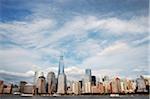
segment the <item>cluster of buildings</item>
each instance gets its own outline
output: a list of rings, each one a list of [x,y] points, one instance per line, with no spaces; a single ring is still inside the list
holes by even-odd
[[[102,79],[102,81],[97,82],[95,76],[91,76],[91,71],[90,69],[86,69],[85,72],[85,77],[80,81],[76,81],[72,82],[71,87],[70,85],[70,90],[68,90],[68,93],[73,94],[79,95],[80,94],[106,94],[117,93],[121,94],[136,93],[149,93],[150,85],[150,78],[146,76],[142,76],[138,78],[135,80],[125,79],[121,79],[117,77],[115,77],[111,79],[110,80],[108,76],[104,76]]]
[[[68,94],[72,95],[72,94],[76,95],[96,94],[106,94],[117,93],[121,94],[132,93],[149,93],[150,85],[150,77],[146,76],[141,76],[135,80],[125,79],[120,79],[119,77],[115,77],[111,79],[107,76],[104,76],[101,81],[97,81],[96,78],[96,76],[92,75],[91,69],[85,69],[85,73],[83,79],[79,81],[74,81],[70,82],[67,86],[67,78],[64,71],[64,67],[63,56],[60,56],[59,66],[57,78],[54,72],[49,72],[47,75],[47,77],[45,77],[43,72],[35,72],[34,79],[34,83],[32,84],[30,84],[25,81],[20,81],[20,84],[18,85],[8,84],[7,86],[1,79],[0,82],[0,94],[26,94],[41,95],[45,94],[49,95],[56,94],[54,93],[65,95],[63,94]]]

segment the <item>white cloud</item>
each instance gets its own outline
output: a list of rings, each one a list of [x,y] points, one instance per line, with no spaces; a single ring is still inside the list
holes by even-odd
[[[136,17],[129,20],[124,20],[113,17],[114,18],[98,19],[97,17],[91,16],[85,16],[87,17],[81,16],[83,17],[76,17],[72,19],[72,20],[65,23],[61,28],[56,31],[56,33],[53,33],[50,38],[49,37],[45,44],[46,45],[50,43],[51,44],[58,41],[67,36],[71,35],[75,37],[76,35],[78,39],[79,38],[84,37],[89,33],[87,32],[91,30],[93,31],[97,31],[101,33],[107,34],[122,35],[122,36],[124,35],[135,34],[133,35],[148,33],[148,26],[147,17]]]
[[[102,50],[102,46],[98,43],[100,42],[96,42],[98,41],[91,39],[89,39],[85,42],[84,42],[77,44],[77,46],[75,50],[77,54],[78,57],[86,58],[87,56],[91,56],[96,54]]]
[[[31,21],[29,20],[30,21],[25,21],[19,22],[21,21],[16,21],[9,23],[0,23],[0,29],[1,33],[0,34],[1,36],[4,35],[11,41],[17,44],[19,44],[24,47],[28,48],[29,47],[36,47],[41,44],[42,40],[43,42],[45,38],[45,33],[50,33],[54,26],[55,26],[55,22],[51,19],[35,19]]]
[[[6,35],[6,31],[7,33],[7,37],[9,38],[14,42],[28,48],[33,46],[37,48],[44,47],[42,46],[52,45],[58,41],[62,41],[64,37],[71,36],[77,37],[75,38],[77,39],[82,37],[86,37],[86,36],[90,30],[95,31],[97,31],[105,34],[105,33],[118,35],[131,34],[137,34],[148,33],[148,26],[147,17],[136,17],[129,20],[125,20],[116,18],[114,17],[112,18],[100,19],[94,16],[77,16],[79,17],[74,17],[73,19],[68,21],[62,25],[59,29],[59,26],[57,29],[57,22],[51,19],[35,19],[32,21],[15,22],[9,23],[0,23],[1,34]]]
[[[80,65],[83,66],[85,67],[83,68],[92,68],[93,71],[95,71],[95,74],[98,75],[97,73],[99,72],[102,76],[104,74],[102,73],[109,75],[114,75],[115,73],[119,75],[119,74],[123,73],[121,71],[122,71],[126,73],[128,73],[126,72],[135,68],[139,68],[140,70],[141,66],[143,68],[148,68],[148,59],[147,52],[148,54],[148,49],[145,45],[136,47],[129,46],[129,45],[123,42],[118,42],[106,48],[102,51],[96,55],[94,55],[90,57],[83,61],[84,62]],[[108,72],[111,71],[113,72]],[[104,69],[104,73],[103,71]],[[121,70],[119,71],[117,70]]]
[[[133,41],[133,45],[134,43],[136,45],[141,44],[150,40],[150,36],[146,36],[148,37],[144,37],[143,39],[140,39]]]
[[[135,34],[139,33],[141,34],[146,32],[147,34],[148,32],[148,21],[147,23],[148,18],[146,17],[136,17],[138,18],[133,18],[130,20],[123,20],[115,18],[111,18],[100,20],[98,21],[99,29],[105,30],[104,31],[104,32],[106,31],[110,33],[115,33],[120,34],[120,35],[125,33],[128,34],[132,33]]]
[[[55,22],[53,20],[49,19],[35,19],[31,21],[30,20],[28,21],[14,21],[10,23],[2,23],[0,24],[0,28],[3,30],[9,31],[9,33],[13,34],[11,33],[15,32],[14,34],[20,33],[23,34],[38,33],[51,28],[55,25]]]
[[[80,74],[83,74],[83,70],[81,68],[73,66],[69,67],[68,66],[65,70],[66,73],[69,74],[78,74],[76,73]]]
[[[125,42],[121,42],[113,43],[113,45],[103,47],[99,42],[104,40],[94,40],[87,36],[90,31],[97,31],[97,33],[101,33],[105,35],[113,34],[114,35],[123,35],[121,36],[132,34],[136,35],[148,33],[148,28],[147,17],[136,17],[129,20],[115,18],[115,17],[111,18],[101,19],[94,16],[78,16],[70,20],[65,23],[61,27],[57,27],[57,22],[51,19],[36,19],[32,21],[15,22],[9,23],[0,23],[0,29],[1,33],[0,34],[1,38],[6,39],[1,35],[5,35],[7,41],[9,40],[20,45],[13,47],[14,48],[6,49],[5,48],[0,50],[0,56],[1,61],[0,68],[5,70],[16,71],[22,71],[24,72],[30,70],[34,70],[31,68],[35,68],[45,71],[43,72],[53,71],[57,73],[58,65],[51,63],[45,63],[49,60],[43,61],[42,59],[44,56],[49,55],[58,59],[61,50],[67,52],[72,51],[68,48],[62,48],[58,43],[64,41],[64,38],[71,36],[75,37],[75,41],[81,38],[86,38],[86,40],[82,42],[77,43],[74,49],[75,52],[78,57],[82,57],[83,61],[82,64],[78,64],[75,62],[79,60],[70,59],[66,59],[65,61],[67,65],[66,72],[68,76],[71,75],[72,79],[75,79],[76,72],[80,76],[83,72],[82,69],[91,67],[95,76],[98,72],[103,73],[109,73],[114,74],[119,73],[121,68],[128,69],[135,66],[139,65],[143,66],[147,66],[147,54],[148,50],[146,45],[135,47],[131,46]],[[145,42],[148,38],[143,39],[135,41],[135,43]],[[111,73],[110,68],[116,68]],[[47,70],[43,69],[48,67],[50,66]],[[27,73],[32,74],[32,71]],[[101,69],[98,71],[94,69]],[[78,66],[82,66],[79,69]],[[19,46],[24,48],[19,48]],[[107,39],[103,41],[107,41]],[[74,66],[79,65],[76,67]]]
[[[29,70],[31,71],[29,71],[20,73],[16,72],[11,72],[3,70],[0,70],[0,76],[2,74],[6,74],[14,76],[25,77],[30,77],[34,76],[34,71]]]

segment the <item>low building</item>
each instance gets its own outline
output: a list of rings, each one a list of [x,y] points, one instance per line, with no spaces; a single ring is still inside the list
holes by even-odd
[[[0,81],[0,94],[2,94],[3,93],[4,83],[1,79]]]
[[[12,84],[8,84],[10,85],[4,85],[3,92],[3,94],[11,94],[12,90]]]
[[[26,84],[24,87],[23,93],[28,94],[35,94],[35,85],[30,84]]]
[[[101,93],[105,93],[105,94],[111,93],[110,82],[108,80],[106,80],[102,83],[103,84],[103,87],[102,87],[102,85],[101,85],[101,90],[102,92]],[[104,88],[103,87],[104,87]],[[104,92],[103,92],[104,91]]]
[[[24,86],[28,83],[25,81],[20,81],[20,91],[22,94],[24,90]]]
[[[19,93],[20,93],[20,91],[18,85],[13,85],[12,92],[12,94]]]
[[[98,86],[91,86],[91,93],[94,94],[99,94],[99,91]]]
[[[77,95],[81,94],[81,86],[80,82],[73,82],[72,85],[72,93],[76,94]]]
[[[99,92],[101,94],[105,93],[105,90],[107,90],[107,87],[106,86],[108,86],[106,85],[106,86],[103,85],[103,83],[100,82],[100,83],[99,82],[97,86],[98,86]],[[106,87],[106,89],[105,88]],[[105,83],[106,84],[106,83]]]
[[[84,82],[83,88],[84,88],[83,94],[84,93],[91,93],[91,82]]]
[[[145,81],[143,77],[138,78],[136,80],[137,88],[137,92],[147,92],[146,87]]]

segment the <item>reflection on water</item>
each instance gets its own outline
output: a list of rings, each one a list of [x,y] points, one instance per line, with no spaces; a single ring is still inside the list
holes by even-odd
[[[0,96],[0,99],[119,99],[117,98],[111,98],[107,95],[103,96],[62,96],[54,97],[50,96],[52,97],[48,96],[40,96],[26,97],[16,96],[4,95],[6,96],[2,95],[4,96]],[[127,95],[122,95],[124,96],[120,96],[120,99],[149,99],[149,96],[147,95],[129,95],[131,96]]]

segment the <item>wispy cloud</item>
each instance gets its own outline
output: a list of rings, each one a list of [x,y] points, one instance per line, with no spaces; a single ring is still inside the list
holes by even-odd
[[[102,72],[106,76],[109,72],[113,75],[136,75],[140,72],[134,72],[136,71],[140,71],[147,74],[146,70],[143,72],[143,68],[147,68],[148,64],[148,43],[149,39],[148,32],[148,26],[147,1],[144,1],[136,7],[130,5],[137,4],[138,0],[122,3],[119,1],[120,3],[109,2],[97,1],[86,1],[76,2],[71,0],[59,1],[51,1],[46,1],[38,3],[32,2],[28,3],[25,1],[21,2],[20,0],[18,8],[15,3],[10,2],[9,3],[3,2],[4,6],[3,9],[4,21],[0,21],[0,67],[1,71],[0,75],[9,74],[15,76],[22,75],[21,72],[26,73],[30,71],[38,70],[43,71],[46,73],[50,71],[57,73],[58,65],[59,58],[60,54],[64,53],[65,58],[64,60],[67,74],[70,79],[79,79],[85,68],[92,68],[94,75],[98,75],[100,77]],[[19,9],[19,10],[16,14],[18,18],[12,19],[16,16],[9,16],[8,11],[17,11],[14,9]],[[28,14],[20,15],[20,10],[24,13],[29,12]],[[110,67],[114,69],[111,73]],[[134,70],[128,73],[126,72],[130,70]],[[76,71],[80,71],[77,76]],[[113,8],[115,4],[117,8]],[[109,7],[105,8],[106,4]],[[9,20],[4,20],[6,19],[11,19]],[[8,4],[12,3],[12,5]]]

